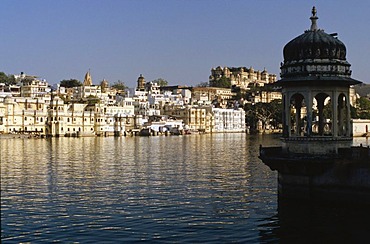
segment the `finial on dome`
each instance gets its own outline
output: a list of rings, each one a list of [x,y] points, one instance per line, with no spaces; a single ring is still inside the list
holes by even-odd
[[[311,22],[311,26],[310,30],[313,31],[314,31],[318,30],[317,25],[317,21],[318,17],[316,15],[317,11],[316,13],[316,9],[315,6],[313,6],[312,11],[312,16],[310,17],[312,24]]]

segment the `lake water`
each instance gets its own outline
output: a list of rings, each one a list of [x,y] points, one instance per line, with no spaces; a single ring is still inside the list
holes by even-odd
[[[147,241],[161,243],[274,243],[291,241],[299,243],[346,241],[365,241],[370,231],[367,213],[364,209],[342,209],[313,206],[297,206],[279,207],[277,200],[277,173],[273,172],[258,159],[258,145],[280,145],[279,136],[265,135],[252,136],[241,133],[204,135],[143,137],[110,137],[30,139],[13,138],[1,139],[1,243],[18,243],[22,242],[43,243],[57,242],[68,243],[126,243]],[[368,145],[368,140],[361,138],[355,140],[355,144]]]

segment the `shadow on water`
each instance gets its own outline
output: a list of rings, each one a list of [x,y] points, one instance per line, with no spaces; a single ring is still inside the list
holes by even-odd
[[[368,243],[368,238],[370,231],[370,209],[368,205],[346,205],[311,203],[301,201],[280,199],[278,203],[278,213],[266,219],[263,224],[259,225],[260,233],[260,242],[263,243],[351,243]]]

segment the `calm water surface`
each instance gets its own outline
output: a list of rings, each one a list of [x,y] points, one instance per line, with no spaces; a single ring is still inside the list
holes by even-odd
[[[31,242],[36,243],[63,242],[92,243],[120,243],[148,241],[163,243],[223,243],[228,242],[251,243],[273,243],[289,241],[308,243],[313,241],[362,240],[368,236],[370,225],[362,212],[349,215],[347,210],[298,207],[279,208],[277,202],[277,173],[269,170],[257,157],[259,145],[279,145],[278,136],[253,136],[241,134],[198,135],[161,137],[80,138],[23,139],[17,138],[0,139],[1,147],[1,243]],[[354,143],[369,143],[364,138]]]

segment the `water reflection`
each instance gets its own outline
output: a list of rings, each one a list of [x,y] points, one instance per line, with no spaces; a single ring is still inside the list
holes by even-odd
[[[315,226],[321,223],[331,224],[320,219],[320,214],[315,217],[306,215],[286,214],[277,209],[277,175],[266,166],[257,158],[259,145],[276,145],[280,143],[277,136],[251,136],[243,134],[218,134],[214,135],[201,135],[161,137],[82,138],[20,139],[1,139],[1,243],[38,242],[128,242],[145,240],[164,242],[274,242],[278,240],[305,239],[305,229],[311,229],[312,234],[318,232]],[[302,230],[296,223],[310,220],[302,226]]]
[[[23,139],[1,140],[1,230],[2,242],[49,242],[54,241],[71,242],[156,240],[170,242],[182,241],[188,242],[254,241],[258,238],[257,224],[260,219],[265,218],[276,212],[276,174],[257,160],[258,146],[263,142],[274,144],[277,138],[236,134],[219,134],[217,135],[198,135],[174,137],[80,138],[53,138],[45,140]]]
[[[370,216],[370,210],[368,205],[340,205],[336,203],[314,203],[301,200],[280,199],[278,201],[278,206],[277,213],[259,221],[260,238],[259,241],[263,243],[355,243],[367,243],[370,230],[370,226],[369,222]],[[365,146],[369,146],[368,138],[361,137],[353,139],[353,145],[357,146],[361,145]]]
[[[265,219],[260,226],[260,241],[266,243],[276,243],[277,241],[283,243],[367,243],[370,229],[369,221],[370,217],[370,211],[367,206],[341,206],[334,204],[328,204],[324,205],[317,203],[309,203],[302,201],[295,201],[279,200],[278,214]]]

